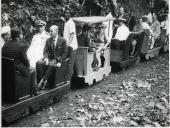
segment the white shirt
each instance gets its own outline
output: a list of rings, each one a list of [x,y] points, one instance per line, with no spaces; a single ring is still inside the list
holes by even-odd
[[[55,46],[54,44],[55,48],[57,43],[58,38],[58,34],[55,38]]]
[[[109,41],[107,42],[111,42],[111,41],[113,34],[113,19],[112,21],[103,22],[106,26],[105,33],[106,39]],[[110,13],[105,17],[111,17],[112,18],[113,17],[111,13]]]
[[[148,16],[149,23],[152,24],[153,20],[153,18],[152,13],[150,13],[146,16]]]
[[[148,23],[144,22],[142,22],[141,27],[141,29],[149,29],[150,33],[153,34],[153,30],[152,32],[150,25],[149,27]]]
[[[77,49],[78,47],[76,33],[76,29],[75,24],[71,18],[65,23],[64,28],[64,30],[63,37],[66,39],[67,45],[73,48],[73,50]],[[71,32],[72,33],[74,33],[74,35],[73,39],[71,43],[69,41]]]
[[[40,33],[37,34],[33,36],[31,44],[27,52],[27,56],[29,60],[30,64],[30,66],[35,68],[36,66],[36,62],[41,59],[43,58],[43,53],[46,41],[50,36],[49,35],[45,30],[44,32]]]
[[[119,26],[116,33],[115,38],[116,39],[120,40],[121,41],[126,40],[128,38],[130,31],[129,33],[129,28],[123,24],[124,25]]]
[[[166,30],[166,35],[170,34],[169,33],[169,17],[166,21],[162,21],[161,23],[161,27],[164,27],[162,28]]]

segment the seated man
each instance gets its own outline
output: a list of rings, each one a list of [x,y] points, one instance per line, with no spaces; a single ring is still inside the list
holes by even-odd
[[[40,61],[37,62],[37,67],[40,67],[42,65],[43,68],[45,64],[46,68],[47,66],[46,71],[44,76],[41,80],[38,85],[38,89],[45,88],[45,87],[48,81],[51,76],[53,71],[55,71],[56,67],[60,68],[62,64],[65,60],[67,56],[67,47],[66,40],[60,36],[58,34],[58,26],[54,25],[53,24],[50,28],[50,35],[51,37],[47,39],[45,46],[43,56],[44,54],[44,59]]]
[[[6,42],[3,47],[2,50],[2,55],[3,57],[7,57],[13,59],[14,59],[15,67],[18,72],[22,75],[24,76],[28,76],[30,75],[29,62],[29,61],[26,54],[27,45],[24,45],[21,41],[22,33],[20,29],[18,28],[12,28],[11,31],[11,36],[12,40]]]
[[[151,49],[153,49],[156,38],[157,40],[160,36],[160,32],[161,34],[160,28],[160,24],[158,20],[157,21],[157,17],[154,12],[153,17],[153,22],[151,26],[151,30],[153,31],[153,35],[152,42],[150,48]]]
[[[124,18],[120,18],[118,19],[119,23],[119,26],[117,30],[116,34],[114,38],[112,38],[112,40],[114,43],[116,47],[116,49],[120,49],[121,44],[119,43],[122,41],[128,40],[126,39],[128,38],[130,31],[129,33],[129,29],[125,24],[126,20]]]
[[[169,31],[169,21],[168,14],[165,14],[165,20],[161,22],[161,28],[166,30],[166,34],[168,37]]]

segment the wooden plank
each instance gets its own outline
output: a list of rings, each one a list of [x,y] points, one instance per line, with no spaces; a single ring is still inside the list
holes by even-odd
[[[56,98],[60,97],[70,89],[70,84],[66,83],[68,84],[64,84],[48,91],[39,95],[35,96],[23,101],[17,103],[3,109],[2,112],[2,119],[8,124],[21,117],[22,117],[23,112],[27,109],[30,108],[35,111],[40,108],[43,104],[42,104],[43,102],[48,100],[51,97],[56,97]]]

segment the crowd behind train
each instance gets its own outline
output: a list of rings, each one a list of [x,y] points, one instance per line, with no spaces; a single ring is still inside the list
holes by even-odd
[[[48,81],[51,76],[53,71],[57,68],[60,68],[64,62],[68,62],[68,68],[66,77],[66,81],[69,83],[74,72],[74,68],[77,51],[78,47],[82,46],[89,47],[89,51],[94,51],[96,54],[96,58],[98,61],[98,68],[101,68],[101,63],[100,56],[103,50],[107,48],[110,45],[111,41],[115,43],[117,48],[121,47],[120,46],[120,42],[126,40],[132,31],[141,31],[145,29],[149,29],[150,33],[149,37],[151,41],[150,49],[153,49],[154,45],[156,39],[160,37],[161,29],[166,29],[166,35],[169,36],[169,27],[168,14],[164,14],[165,19],[161,23],[157,18],[157,13],[151,12],[147,15],[142,16],[140,19],[137,19],[134,14],[134,10],[131,11],[129,16],[125,15],[124,11],[124,7],[119,7],[119,14],[114,21],[112,25],[113,29],[111,36],[112,37],[108,37],[108,33],[105,31],[108,26],[103,23],[99,24],[95,29],[95,40],[91,34],[92,34],[93,27],[87,24],[83,24],[79,26],[80,31],[76,33],[77,27],[72,19],[68,10],[65,11],[65,16],[60,18],[64,22],[64,26],[63,37],[58,34],[59,28],[57,25],[53,25],[49,28],[49,32],[46,31],[46,27],[47,23],[41,19],[37,19],[35,22],[38,32],[33,37],[30,45],[27,45],[25,42],[22,30],[18,27],[9,28],[9,26],[5,26],[1,28],[1,38],[2,56],[14,59],[16,70],[20,72],[24,76],[30,75],[30,70],[36,70],[36,82],[35,91],[43,89],[48,85]],[[133,57],[135,46],[138,42],[134,39],[131,44],[132,48],[131,54]],[[113,17],[109,11],[106,17]]]

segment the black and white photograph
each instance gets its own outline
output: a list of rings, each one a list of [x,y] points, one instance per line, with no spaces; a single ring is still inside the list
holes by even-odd
[[[169,0],[1,0],[1,25],[0,29],[1,37],[0,47],[1,51],[1,59],[0,63],[1,67],[1,127],[170,127],[170,111],[169,102],[170,98],[169,91]]]

